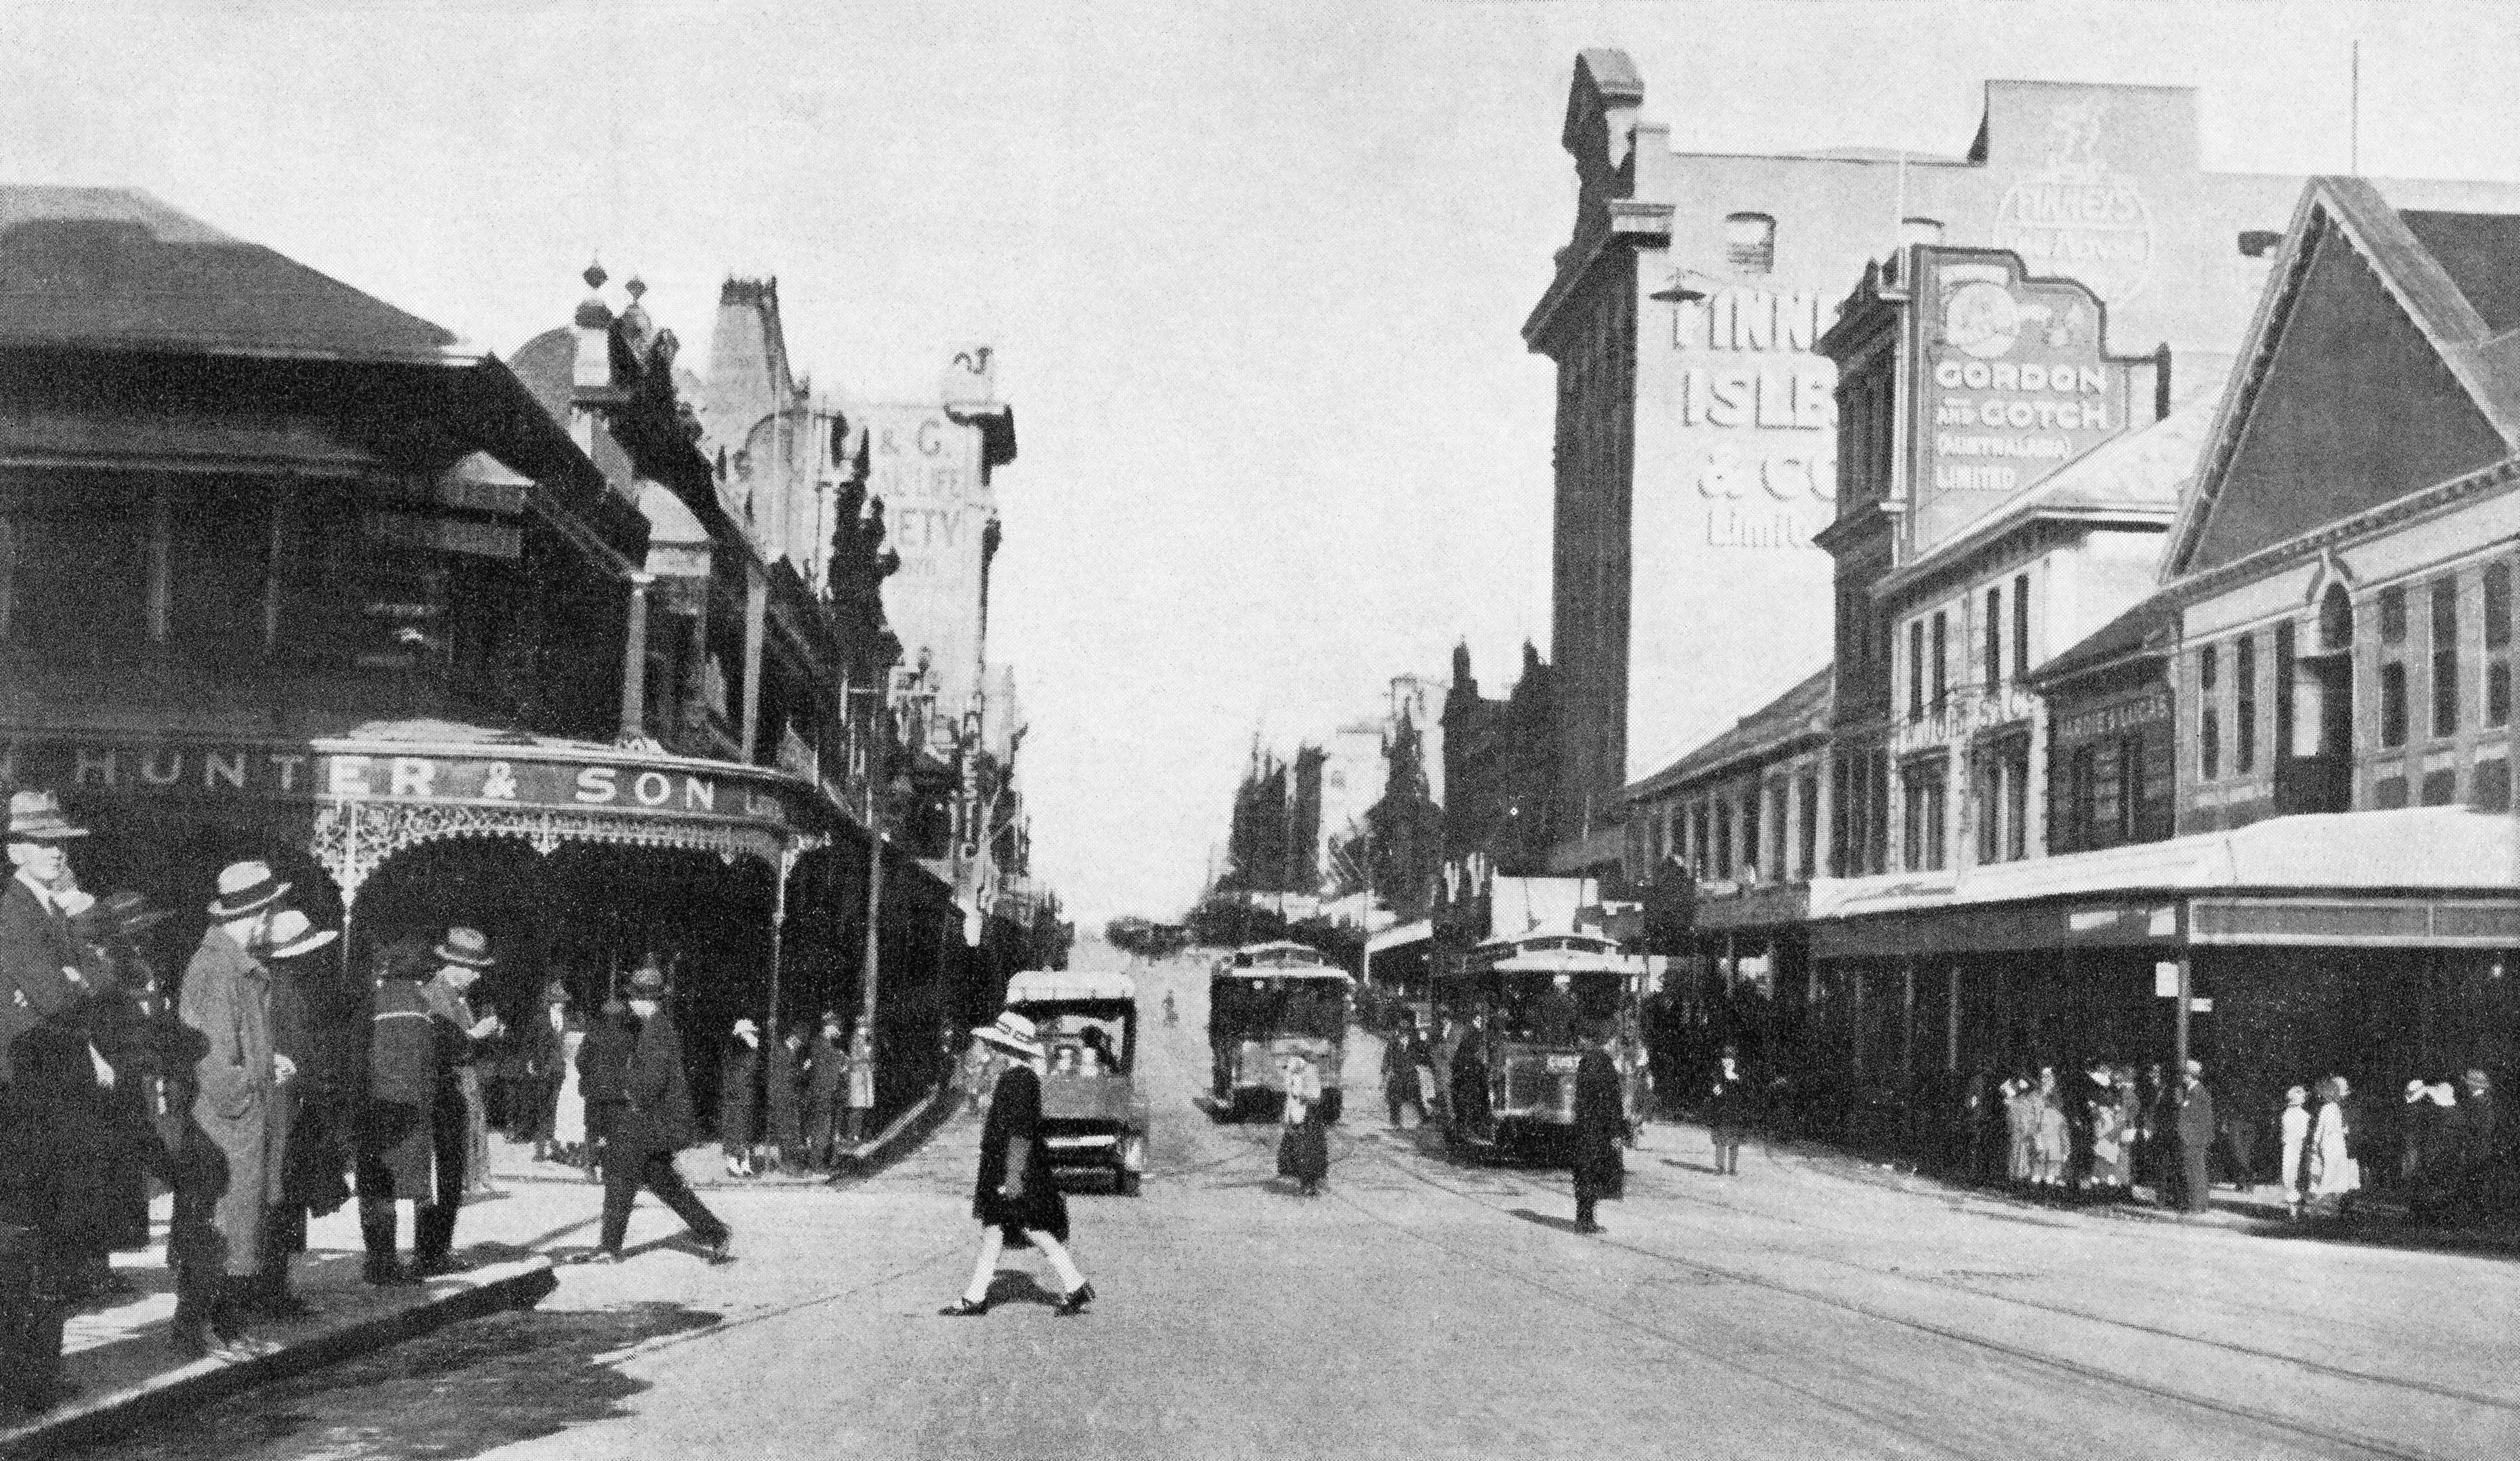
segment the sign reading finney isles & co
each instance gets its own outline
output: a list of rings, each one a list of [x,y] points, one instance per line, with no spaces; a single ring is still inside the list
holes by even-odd
[[[286,746],[161,742],[17,742],[0,749],[0,780],[78,794],[490,805],[572,811],[608,810],[788,826],[797,821],[781,790],[739,776],[687,767],[575,759],[415,753],[382,746],[373,753],[337,751],[318,745]]]

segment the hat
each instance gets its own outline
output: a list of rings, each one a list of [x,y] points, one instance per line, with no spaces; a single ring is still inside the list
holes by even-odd
[[[2190,1059],[2185,1062],[2185,1073],[2191,1075],[2201,1076],[2205,1070],[2204,1065],[2199,1060]]]
[[[11,797],[7,839],[10,843],[55,841],[87,836],[87,831],[67,821],[54,793],[28,790],[16,792]]]
[[[546,1005],[573,1003],[572,997],[566,984],[562,982],[556,980],[548,984],[543,994],[543,1001]]]
[[[474,969],[488,969],[498,962],[489,949],[489,940],[479,930],[467,927],[453,927],[448,930],[445,937],[433,951],[433,956],[444,963]]]
[[[748,1018],[741,1018],[734,1022],[732,1032],[736,1034],[752,1034],[757,1036],[759,1031],[755,1022]]]
[[[2491,1081],[2487,1072],[2481,1069],[2471,1068],[2464,1073],[2463,1079],[2468,1085],[2476,1087],[2490,1087]]]
[[[2421,1077],[2408,1079],[2405,1091],[2406,1099],[2410,1102],[2419,1099],[2425,1091],[2426,1083]]]
[[[256,859],[231,864],[217,876],[217,897],[209,906],[209,914],[215,920],[224,921],[238,919],[269,907],[280,900],[292,885],[276,879],[266,864]]]
[[[338,931],[314,929],[306,915],[295,909],[282,911],[274,920],[268,937],[267,958],[286,959],[301,956],[326,946],[338,937]]]
[[[994,1025],[974,1028],[972,1032],[975,1039],[986,1041],[1026,1060],[1040,1059],[1044,1053],[1034,1023],[1021,1015],[1007,1011],[1000,1014]]]
[[[628,975],[624,987],[624,996],[639,998],[661,998],[667,991],[667,982],[664,972],[652,954]]]
[[[111,893],[74,918],[88,938],[127,938],[136,936],[170,916],[170,911],[150,906],[145,896],[135,891],[124,890]]]

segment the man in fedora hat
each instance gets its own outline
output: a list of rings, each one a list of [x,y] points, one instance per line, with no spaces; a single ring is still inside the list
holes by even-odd
[[[678,1033],[664,1003],[668,989],[663,971],[652,954],[627,977],[624,1009],[608,1018],[604,1039],[590,1036],[580,1055],[581,1078],[591,1114],[590,1129],[601,1133],[605,1195],[599,1248],[586,1261],[620,1262],[630,1212],[644,1185],[689,1225],[712,1265],[730,1261],[731,1230],[698,1199],[675,1167],[675,1154],[692,1139],[694,1119]]]
[[[554,1160],[561,1094],[564,1083],[568,1035],[579,1029],[568,986],[557,978],[547,984],[541,1004],[541,1015],[519,1033],[522,1041],[521,1063],[528,1108],[523,1123],[533,1144],[533,1159],[538,1162]]]
[[[287,1134],[280,1087],[295,1076],[294,1063],[274,1044],[271,975],[251,950],[266,946],[269,927],[290,888],[261,861],[241,861],[222,870],[208,911],[211,922],[182,977],[179,1017],[206,1042],[195,1068],[194,1121],[224,1164],[226,1179],[206,1201],[179,1204],[172,1247],[179,1274],[175,1344],[187,1352],[206,1352],[215,1341],[229,1347],[263,1348],[243,1333],[267,1256],[263,1230],[269,1210],[280,1201]]]
[[[417,1271],[424,1276],[454,1271],[453,1241],[462,1203],[474,1178],[477,1150],[474,1127],[482,1122],[476,1066],[480,1043],[496,1034],[503,1024],[495,1013],[476,1018],[466,991],[497,961],[485,935],[475,928],[453,926],[430,953],[440,967],[423,991],[438,1030],[438,1079],[431,1123],[437,1190],[415,1217],[415,1256]]]
[[[947,1316],[975,1316],[988,1311],[989,1292],[1004,1247],[1012,1240],[1040,1249],[1063,1286],[1057,1311],[1063,1316],[1078,1313],[1097,1297],[1064,1249],[1069,1219],[1063,1196],[1053,1181],[1048,1143],[1042,1122],[1041,1082],[1048,1056],[1031,1020],[1008,1010],[992,1025],[975,1028],[972,1034],[1012,1059],[995,1086],[983,1130],[972,1212],[984,1227],[971,1280],[961,1299],[939,1311]]]
[[[89,955],[69,921],[87,900],[72,895],[67,844],[87,834],[68,820],[51,793],[22,789],[11,797],[5,844],[13,873],[0,892],[0,1396],[40,1410],[75,1393],[59,1378],[63,1319],[60,1304],[83,1263],[72,1223],[71,1155],[98,1088],[112,1085],[114,1073],[89,1038]]]

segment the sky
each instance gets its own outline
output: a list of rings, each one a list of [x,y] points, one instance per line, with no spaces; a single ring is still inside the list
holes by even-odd
[[[1455,642],[1467,642],[1486,692],[1503,693],[1526,637],[1548,651],[1552,372],[1518,336],[1571,229],[1574,174],[1557,139],[1577,51],[1625,48],[1645,78],[1644,112],[1688,151],[1756,152],[1849,144],[1964,152],[1993,77],[2196,85],[2210,169],[2301,172],[2348,167],[2350,47],[2361,41],[2361,165],[2371,174],[2520,179],[2520,10],[2506,4],[2047,3],[1587,3],[1583,0],[1242,0],[1219,4],[791,0],[722,4],[559,0],[0,0],[0,181],[134,186],[505,353],[570,314],[589,256],[648,282],[650,312],[700,352],[724,277],[777,275],[791,357],[821,385],[875,398],[928,391],[957,344],[994,343],[1021,452],[996,479],[1006,532],[992,589],[992,658],[1014,664],[1032,729],[1022,749],[1039,872],[1081,920],[1183,911],[1205,877],[1256,733],[1283,753],[1377,707],[1390,675],[1444,672]]]

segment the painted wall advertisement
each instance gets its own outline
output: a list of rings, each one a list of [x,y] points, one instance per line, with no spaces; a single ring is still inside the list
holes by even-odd
[[[2130,425],[2131,374],[2127,362],[2102,356],[2100,304],[2090,289],[2073,280],[2025,278],[2019,259],[2006,251],[1923,249],[1917,250],[1915,409],[1915,508],[1912,549],[1924,553],[2123,431]]]
[[[981,439],[978,428],[955,420],[942,405],[878,406],[868,409],[870,493],[883,504],[891,548],[901,555],[900,571],[885,580],[882,592],[889,625],[903,645],[905,665],[914,667],[925,657],[937,687],[936,712],[958,721],[978,684],[985,534],[996,509],[981,471]]]
[[[1727,286],[1671,311],[1672,347],[1680,359],[1673,387],[1681,434],[1679,467],[1688,492],[1691,540],[1708,549],[1815,552],[1810,537],[1834,516],[1834,366],[1812,350],[1828,311],[1821,291]]]

